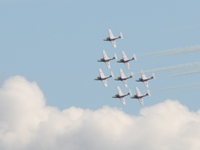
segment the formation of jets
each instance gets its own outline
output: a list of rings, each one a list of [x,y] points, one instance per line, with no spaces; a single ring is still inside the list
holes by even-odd
[[[132,58],[128,58],[123,50],[121,53],[122,55],[122,59],[118,60],[117,57],[116,53],[114,53],[114,56],[109,58],[107,55],[105,50],[102,51],[103,56],[104,57],[96,61],[100,62],[104,62],[109,70],[111,67],[110,61],[115,59],[119,63],[124,63],[127,69],[130,70],[130,66],[129,61],[136,60],[137,60],[136,56],[137,55],[133,54]],[[131,99],[138,99],[141,105],[144,105],[143,97],[147,96],[151,96],[150,92],[148,89],[146,94],[141,94],[141,93],[138,87],[135,87],[136,95],[133,95],[131,89],[128,90],[128,93],[124,94],[119,86],[117,86],[117,90],[118,94],[114,95],[113,98],[119,98],[124,106],[126,104],[125,97],[126,96],[130,95],[131,97]],[[118,81],[122,81],[125,87],[128,87],[127,80],[127,79],[134,78],[134,74],[132,71],[129,76],[125,76],[125,75],[122,69],[119,69],[120,76],[114,79],[114,80]],[[146,77],[145,73],[141,70],[140,72],[141,76],[142,77],[134,81],[139,82],[143,82],[146,88],[149,88],[148,81],[148,80],[155,79],[155,75],[153,72],[151,77]],[[114,75],[112,71],[111,72],[109,76],[105,76],[102,70],[103,69],[99,69],[99,76],[94,80],[98,80],[102,81],[104,86],[107,87],[108,85],[106,79],[111,78],[111,77],[114,78]],[[108,31],[109,37],[108,37],[105,39],[102,40],[106,41],[110,41],[115,49],[116,47],[116,42],[115,40],[120,38],[123,39],[123,36],[121,32],[120,31],[120,35],[117,37],[115,37],[110,29]]]

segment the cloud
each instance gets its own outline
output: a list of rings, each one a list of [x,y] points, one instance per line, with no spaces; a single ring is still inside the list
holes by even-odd
[[[106,106],[97,110],[93,111],[89,109],[85,109],[73,107],[68,108],[62,111],[54,107],[48,106],[45,103],[45,98],[42,92],[36,83],[27,81],[24,77],[16,76],[6,81],[0,90],[0,149],[5,150],[33,150],[37,149],[44,150],[94,150],[109,150],[113,149],[118,150],[124,149],[129,150],[137,149],[144,150],[169,150],[174,149],[179,150],[195,150],[200,148],[199,139],[200,141],[200,111],[194,112],[189,111],[187,107],[181,104],[177,101],[167,100],[154,106],[146,107],[140,110],[140,115],[136,116],[124,113],[123,111],[117,108],[113,108]]]

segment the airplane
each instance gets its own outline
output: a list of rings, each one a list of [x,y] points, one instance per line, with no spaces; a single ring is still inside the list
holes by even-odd
[[[125,99],[124,97],[128,95],[130,95],[130,89],[129,92],[127,94],[123,94],[123,93],[120,88],[121,87],[117,86],[118,95],[117,93],[114,97],[113,95],[112,98],[120,98],[121,101],[124,106],[126,104]]]
[[[139,88],[137,87],[135,88],[136,92],[136,95],[133,96],[131,90],[130,92],[131,98],[134,99],[138,99],[141,105],[144,105],[143,98],[143,97],[147,96],[151,96],[150,92],[148,89],[146,94],[141,94]]]
[[[129,59],[127,57],[124,51],[122,51],[122,56],[123,58],[116,62],[121,63],[125,63],[127,69],[130,69],[129,61],[133,60],[137,60],[135,53],[134,55],[133,53],[133,57]]]
[[[102,57],[99,61],[98,59],[98,62],[105,62],[108,68],[110,69],[111,68],[110,63],[109,61],[115,59],[117,59],[117,55],[115,53],[114,56],[115,57],[109,58],[104,50],[102,51],[103,55],[103,59]]]
[[[131,75],[126,77],[124,74],[123,70],[122,69],[118,70],[120,71],[120,77],[119,77],[114,80],[121,81],[122,81],[125,87],[128,87],[126,79],[133,78],[134,78],[134,75],[132,71],[131,74]]]
[[[141,75],[141,76],[142,77],[137,80],[135,81],[139,82],[143,82],[147,89],[148,87],[149,89],[148,80],[152,79],[156,79],[155,75],[156,74],[152,73],[152,77],[146,77],[146,76],[142,70],[140,71]]]
[[[112,71],[110,76],[105,76],[102,70],[100,68],[99,71],[100,76],[94,79],[95,80],[101,80],[106,88],[108,85],[106,79],[112,77],[114,78],[114,75]]]
[[[115,37],[110,29],[108,29],[108,31],[109,37],[108,37],[105,39],[102,40],[106,41],[110,41],[112,44],[114,48],[116,48],[116,44],[115,40],[120,38],[123,39],[123,36],[121,32],[120,31],[120,36],[116,37]]]

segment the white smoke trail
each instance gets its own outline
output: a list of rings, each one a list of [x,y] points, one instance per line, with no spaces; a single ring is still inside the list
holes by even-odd
[[[200,66],[200,62],[193,62],[195,63],[191,63],[179,65],[167,67],[155,69],[143,71],[146,73],[150,73],[161,72],[168,71],[177,70],[188,69],[199,68]],[[138,74],[141,72],[137,72],[134,74]]]
[[[200,70],[196,71],[193,71],[179,74],[177,74],[169,76],[169,77],[173,77],[186,75],[193,74],[200,73]]]
[[[200,83],[191,83],[193,84],[189,84],[177,86],[165,88],[156,90],[152,90],[152,92],[158,92],[171,91],[175,92],[180,91],[186,91],[200,89]]]
[[[165,56],[176,55],[186,53],[195,52],[200,51],[200,46],[193,46],[193,47],[178,49],[169,50],[157,52],[148,53],[139,55],[140,56],[144,56],[159,57]]]
[[[153,32],[145,35],[155,35],[159,34],[168,33],[180,31],[188,30],[200,28],[200,25],[196,25],[194,26],[183,27],[179,28],[166,30],[155,32]]]

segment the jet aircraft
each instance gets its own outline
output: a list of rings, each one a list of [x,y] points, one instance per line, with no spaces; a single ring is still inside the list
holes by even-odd
[[[109,78],[113,77],[114,79],[114,75],[112,71],[110,76],[105,76],[102,70],[103,69],[99,69],[99,74],[101,75],[93,80],[101,80],[106,88],[108,85],[106,79]]]
[[[141,76],[142,77],[137,80],[135,81],[139,82],[143,82],[147,89],[148,87],[149,89],[148,80],[152,79],[156,79],[155,75],[156,74],[152,73],[152,77],[146,77],[146,76],[142,70],[140,71],[141,75]]]
[[[105,63],[109,69],[111,68],[110,64],[110,60],[117,59],[117,55],[115,53],[114,56],[115,57],[109,58],[104,50],[102,51],[103,55],[103,59],[102,57],[99,61],[98,59],[98,62],[105,62]]]
[[[133,57],[129,59],[127,57],[124,51],[120,52],[122,53],[122,56],[123,58],[116,62],[121,63],[125,63],[125,64],[128,70],[129,69],[130,69],[129,61],[133,60],[137,60],[136,56],[137,55],[133,54]]]
[[[124,74],[123,70],[122,69],[118,70],[120,71],[120,77],[119,77],[114,80],[121,81],[122,81],[125,87],[128,87],[126,79],[133,78],[134,78],[134,75],[132,71],[131,74],[131,75],[126,77]]]
[[[118,95],[117,93],[114,97],[113,95],[112,98],[120,98],[121,101],[124,106],[126,104],[125,99],[124,97],[128,95],[130,95],[130,90],[127,94],[123,94],[123,93],[118,85],[117,87]]]
[[[135,88],[136,92],[136,95],[133,96],[131,90],[130,92],[131,98],[134,99],[138,99],[141,105],[144,105],[143,98],[143,97],[147,96],[151,96],[150,93],[150,92],[148,89],[146,94],[141,94],[139,88],[137,87]]]
[[[120,38],[123,39],[123,36],[121,32],[120,31],[120,36],[116,37],[115,37],[110,29],[108,29],[108,31],[109,37],[108,37],[105,39],[102,40],[106,41],[110,41],[112,44],[114,48],[116,48],[116,44],[115,40]]]

